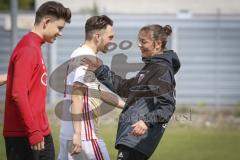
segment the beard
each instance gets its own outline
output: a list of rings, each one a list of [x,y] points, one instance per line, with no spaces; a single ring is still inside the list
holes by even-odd
[[[108,47],[109,45],[108,44],[104,44],[102,40],[99,46],[99,51],[103,53],[107,53],[109,49]]]
[[[105,45],[103,48],[102,52],[105,53],[109,52],[108,51],[108,45]]]

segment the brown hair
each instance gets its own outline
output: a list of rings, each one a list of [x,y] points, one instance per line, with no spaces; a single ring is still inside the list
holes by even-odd
[[[65,8],[61,3],[53,1],[49,1],[47,2],[42,4],[38,9],[36,13],[35,21],[35,25],[39,24],[44,16],[53,16],[55,18],[59,19],[63,19],[68,23],[70,23],[71,19],[71,12],[69,8]]]
[[[151,25],[145,26],[140,29],[139,33],[143,31],[151,31],[152,35],[152,39],[155,41],[160,40],[162,43],[162,47],[160,48],[164,49],[166,48],[167,40],[168,36],[170,36],[172,32],[172,29],[170,25],[166,25],[163,27],[159,25],[155,24],[153,25]]]
[[[85,30],[86,40],[91,40],[93,36],[93,33],[96,31],[103,30],[101,29],[106,29],[107,25],[113,26],[113,22],[109,17],[105,15],[100,15],[102,16],[94,16],[89,18],[86,22],[85,26]]]

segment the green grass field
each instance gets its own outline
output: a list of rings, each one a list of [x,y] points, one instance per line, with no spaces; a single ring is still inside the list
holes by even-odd
[[[161,142],[151,158],[151,160],[240,160],[240,155],[239,151],[240,147],[240,129],[226,129],[200,128],[195,128],[187,126],[170,126],[166,131]],[[103,133],[103,137],[106,143],[111,159],[115,160],[117,152],[114,148],[115,135],[116,131],[116,125],[105,125],[102,127]],[[58,138],[59,132],[59,126],[55,125],[52,125],[53,134],[55,145],[57,155],[59,147],[59,142]],[[5,151],[3,138],[1,135],[0,140],[0,159],[3,160],[5,159]],[[2,124],[0,127],[2,128]]]

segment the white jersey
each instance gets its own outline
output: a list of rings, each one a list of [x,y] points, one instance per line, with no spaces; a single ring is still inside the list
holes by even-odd
[[[100,111],[96,108],[101,105],[102,101],[100,100],[100,96],[97,88],[100,82],[96,79],[94,73],[84,70],[86,66],[82,66],[78,65],[80,66],[78,67],[68,74],[66,81],[66,85],[72,86],[74,82],[79,82],[84,84],[88,86],[87,93],[88,94],[84,95],[82,109],[81,133],[81,140],[84,140],[99,139],[99,125],[98,118]],[[61,139],[72,140],[72,137],[74,132],[72,122],[71,120],[65,121],[67,120],[61,120],[61,124],[60,137]],[[81,46],[74,51],[71,56],[71,59],[78,57],[78,61],[76,61],[76,65],[80,62],[78,56],[85,57],[89,57],[89,55],[91,59],[96,57],[96,55],[89,47],[85,46]],[[70,100],[72,95],[68,95],[71,93],[71,89],[69,86],[66,96],[65,95],[65,100]],[[70,112],[70,108],[72,108],[67,104],[64,104],[69,106],[69,110],[66,112]]]

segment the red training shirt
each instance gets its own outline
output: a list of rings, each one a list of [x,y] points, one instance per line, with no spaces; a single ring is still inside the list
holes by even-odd
[[[30,144],[35,144],[40,142],[43,140],[43,136],[50,135],[50,130],[46,110],[46,104],[47,76],[46,67],[43,58],[41,49],[41,45],[44,43],[43,39],[33,32],[29,32],[23,37],[17,45],[12,54],[10,60],[9,64],[8,73],[5,105],[4,124],[3,135],[6,137],[22,137],[27,136]]]

